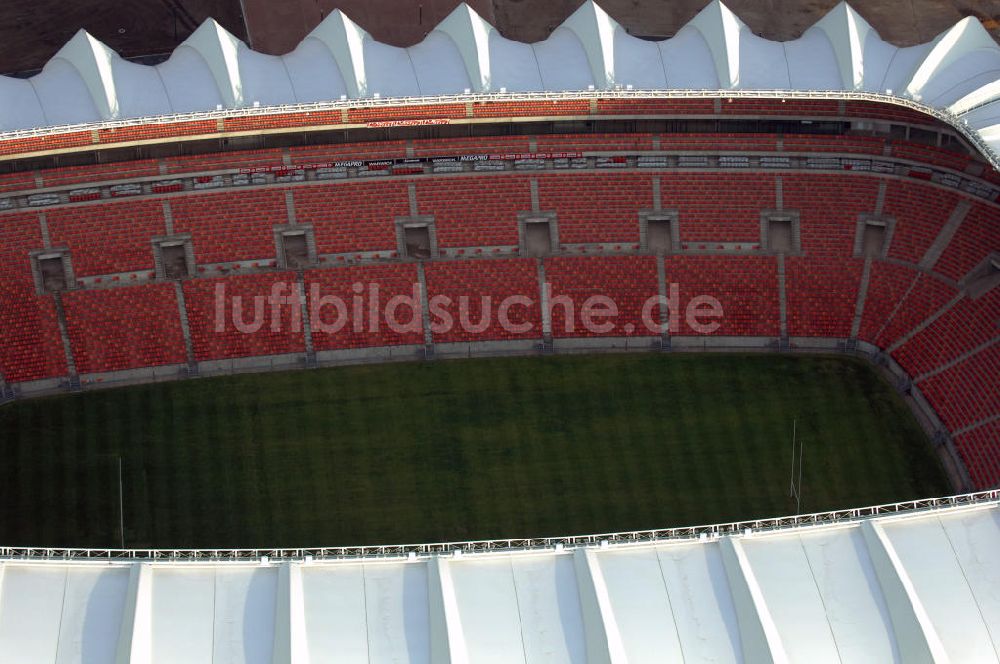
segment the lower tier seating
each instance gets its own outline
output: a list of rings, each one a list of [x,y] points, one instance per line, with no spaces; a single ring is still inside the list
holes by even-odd
[[[415,264],[356,266],[306,272],[305,284],[310,302],[313,341],[315,351],[353,349],[380,346],[423,344],[424,340],[419,291],[413,289],[420,286]]]
[[[294,291],[296,283],[295,274],[290,272],[279,272],[262,275],[242,275],[219,279],[201,279],[184,282],[184,293],[194,355],[197,361],[294,353],[303,353],[305,349],[301,307],[287,303],[272,305],[279,296],[287,296]]]
[[[977,299],[963,298],[897,349],[893,355],[903,368],[913,377],[917,377],[959,357],[1000,336],[1000,289],[995,289]]]
[[[954,437],[955,444],[968,470],[974,485],[980,488],[994,488],[1000,486],[1000,419],[974,429],[964,434]]]
[[[77,370],[81,374],[105,372],[186,362],[186,354],[173,284],[154,284],[138,287],[128,287],[67,292],[63,297],[69,336]]]
[[[555,211],[558,216],[559,239],[561,244],[582,243],[610,243],[619,242],[637,244],[639,240],[639,210],[653,208],[652,175],[607,173],[599,175],[547,175],[538,178],[539,204],[542,211]]]
[[[482,341],[542,337],[542,326],[537,264],[534,259],[499,259],[495,260],[442,262],[430,264],[425,268],[432,328],[435,342]]]
[[[681,335],[696,335],[701,333],[692,327],[683,312],[692,298],[705,296],[717,299],[721,304],[723,316],[717,320],[719,327],[713,334],[719,336],[766,336],[775,337],[780,334],[780,307],[778,290],[777,259],[770,257],[673,256],[666,261],[666,283],[668,290],[676,284],[679,295],[679,327],[671,332]],[[725,269],[720,269],[721,261],[725,261]]]
[[[651,307],[645,320],[641,314],[647,301],[658,296],[658,281],[656,264],[654,257],[553,257],[545,261],[545,276],[551,290],[550,300],[552,333],[553,337],[628,336],[659,336],[658,326],[662,324],[657,306]],[[584,315],[585,305],[592,297],[603,297],[614,302],[619,313],[615,316],[590,316],[590,325]],[[608,311],[598,301],[590,301],[594,313]]]
[[[168,232],[163,202],[168,200],[175,234],[190,234],[195,264],[182,284],[194,360],[201,363],[257,356],[307,354],[302,307],[286,300],[301,280],[313,306],[307,308],[315,352],[425,344],[417,264],[396,257],[398,219],[414,214],[433,218],[436,239],[446,258],[422,263],[429,297],[470,298],[469,324],[443,329],[431,327],[435,343],[540,339],[543,317],[538,279],[539,259],[512,256],[520,241],[518,213],[552,212],[560,242],[540,261],[553,298],[551,320],[553,337],[656,337],[660,331],[658,264],[662,264],[667,287],[678,285],[676,336],[745,336],[775,338],[781,334],[779,265],[784,262],[787,335],[793,338],[850,338],[857,309],[865,260],[853,255],[859,215],[876,212],[880,184],[887,183],[884,212],[897,220],[888,258],[873,258],[857,337],[891,352],[952,432],[975,426],[1000,412],[997,390],[1000,290],[965,292],[963,278],[997,248],[997,207],[977,201],[934,266],[918,266],[962,198],[935,186],[858,173],[710,172],[603,169],[588,171],[520,171],[318,182],[50,206],[44,212],[0,210],[0,375],[7,384],[71,377],[57,303],[64,302],[66,340],[81,375],[186,363],[188,359],[174,283],[154,282],[152,239]],[[274,227],[289,224],[291,208],[298,223],[312,225],[321,262],[298,273],[277,270]],[[778,208],[780,190],[782,207],[799,212],[801,247],[782,258],[760,247],[761,211]],[[997,479],[996,428],[977,427],[957,438],[978,487]],[[38,291],[33,270],[36,252],[67,247],[76,278],[60,296]],[[640,253],[640,212],[653,209],[658,186],[660,208],[678,212],[653,227],[663,258]],[[697,295],[717,299],[722,315],[698,320],[712,329],[697,327],[682,314]],[[515,294],[533,301],[510,309],[512,324],[531,323],[524,332],[503,328],[498,317],[499,302]],[[620,311],[610,318],[599,305],[588,329],[582,317],[583,303],[596,294],[606,296]],[[483,140],[482,149],[530,143],[530,138]],[[492,297],[491,320],[481,328],[481,297]],[[389,327],[385,309],[395,297],[397,329]],[[316,160],[324,154],[293,150],[296,160]],[[231,263],[258,262],[252,275]],[[378,286],[377,306],[372,312],[373,284]],[[343,146],[325,156],[349,155]],[[371,263],[364,252],[379,253]]]
[[[439,247],[503,246],[518,246],[517,213],[531,211],[531,186],[529,178],[519,175],[489,176],[478,176],[481,181],[470,187],[455,187],[453,182],[446,180],[418,182],[416,186],[418,209],[421,215],[434,215],[437,239]]]
[[[832,337],[845,338],[850,336],[864,262],[854,259],[835,260],[803,257],[788,257],[786,263],[787,328],[789,337]]]
[[[994,345],[956,364],[948,369],[919,382],[918,386],[923,393],[935,406],[937,412],[949,430],[957,430],[976,423],[1000,412],[1000,345]]]
[[[9,303],[0,308],[0,374],[9,382],[13,383],[66,376],[67,365],[60,335],[54,302],[51,297],[40,297],[35,294],[33,285],[0,283],[0,301]]]
[[[396,217],[408,215],[410,210],[407,185],[394,180],[393,182],[355,182],[332,185],[328,184],[296,188],[293,193],[297,223],[314,225],[317,253],[344,253],[356,251],[393,251],[397,247],[394,222]]]

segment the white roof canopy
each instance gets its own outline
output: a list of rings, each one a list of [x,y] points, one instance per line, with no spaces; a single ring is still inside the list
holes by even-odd
[[[0,560],[0,649],[5,663],[214,662],[284,663],[345,662],[557,664],[679,662],[997,662],[1000,649],[1000,508],[995,496],[975,504],[768,531],[644,543],[597,543],[548,549],[333,560],[135,561]]]
[[[0,131],[188,112],[265,105],[336,101],[342,98],[392,97],[491,92],[573,91],[631,86],[635,89],[812,90],[866,91],[902,95],[960,115],[974,108],[980,112],[966,116],[972,128],[994,137],[1000,105],[1000,49],[976,19],[967,17],[928,44],[900,49],[882,40],[872,27],[846,3],[840,3],[796,41],[774,42],[758,37],[719,0],[714,0],[671,39],[653,43],[632,36],[592,0],[588,0],[544,41],[530,45],[508,40],[464,3],[458,7],[418,45],[403,49],[380,43],[336,9],[293,51],[281,57],[256,53],[209,18],[162,64],[152,67],[131,64],[82,30],[34,77],[27,80],[0,77]]]

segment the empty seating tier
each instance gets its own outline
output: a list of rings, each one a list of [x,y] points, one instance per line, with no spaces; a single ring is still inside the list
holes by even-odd
[[[667,290],[676,285],[678,295],[676,304],[680,309],[677,316],[677,328],[671,330],[673,334],[694,335],[707,333],[691,326],[703,324],[697,319],[689,320],[684,312],[692,299],[707,297],[717,299],[724,314],[719,319],[705,319],[706,325],[717,321],[718,327],[710,333],[720,336],[742,336],[775,337],[780,334],[780,307],[778,291],[777,261],[774,257],[736,256],[722,258],[715,256],[672,256],[667,259],[665,270]]]
[[[541,305],[536,262],[531,259],[499,259],[476,261],[453,261],[432,263],[425,269],[434,342],[454,342],[540,338],[542,334]]]
[[[137,368],[186,363],[186,355],[174,287],[170,284],[154,284],[150,285],[67,292],[63,297],[69,336],[78,372],[82,374],[116,371]]]
[[[296,290],[295,274],[290,272],[278,272],[261,275],[241,275],[218,279],[200,279],[184,282],[184,293],[194,354],[197,361],[294,353],[303,353],[305,349],[301,305],[295,305],[286,299]]]
[[[151,239],[166,234],[166,228],[162,203],[158,200],[143,200],[73,206],[46,211],[46,219],[53,246],[65,246],[71,251],[75,275],[79,277],[152,269],[154,265]]]
[[[655,336],[659,334],[658,328],[662,323],[658,306],[646,307],[648,301],[659,294],[656,263],[653,257],[639,256],[609,257],[554,257],[546,261],[545,278],[550,287],[551,326],[553,337],[630,336]],[[611,314],[607,304],[612,301],[617,314]],[[648,315],[643,317],[644,306]]]
[[[602,173],[583,175],[547,175],[538,178],[539,202],[541,211],[555,211],[558,217],[559,239],[561,244],[586,243],[639,243],[639,211],[653,207],[652,176],[643,174]],[[526,209],[530,210],[530,198]]]
[[[531,211],[531,183],[527,177],[516,175],[495,176],[479,175],[478,182],[456,188],[454,181],[446,180],[421,182],[416,185],[417,204],[421,215],[434,215],[438,244],[442,247],[518,246],[518,212]]]
[[[676,315],[672,337],[752,337],[756,346],[775,345],[782,334],[781,264],[784,268],[785,332],[794,348],[830,347],[852,341],[859,304],[864,303],[856,338],[890,352],[951,432],[977,487],[1000,479],[996,418],[998,411],[1000,288],[990,288],[1000,220],[997,204],[969,192],[905,176],[910,164],[897,164],[896,174],[826,170],[830,158],[796,156],[785,162],[780,153],[843,152],[868,160],[885,152],[885,137],[661,133],[419,138],[200,155],[0,175],[0,378],[29,395],[81,380],[120,380],[110,373],[157,367],[177,372],[191,360],[208,374],[242,358],[283,358],[306,364],[313,349],[318,360],[414,351],[426,343],[467,343],[542,340],[546,320],[557,341],[586,337],[643,337],[647,347],[661,333],[660,276]],[[149,193],[148,179],[177,173],[369,159],[532,152],[609,153],[605,159],[476,163],[472,168],[421,164],[418,174],[312,172],[301,183],[256,176],[247,187],[214,178],[222,188]],[[110,178],[148,183],[134,197],[107,199],[108,189],[85,202],[40,202],[38,210],[13,209],[47,193],[31,193],[40,186],[84,187]],[[580,115],[593,112],[586,100],[473,104],[472,117]],[[889,156],[958,168],[966,157],[893,140]],[[649,101],[648,112],[693,112],[700,104],[713,114],[712,100]],[[739,168],[702,154],[682,163],[683,152],[719,151],[755,154]],[[882,252],[872,250],[865,218],[890,217]],[[407,109],[406,117],[468,117],[463,106]],[[766,104],[723,102],[721,113],[761,112]],[[410,230],[433,250],[400,256],[400,246],[413,246]],[[601,100],[596,112],[613,115],[629,111],[617,100]],[[549,283],[551,316],[542,309],[539,273]],[[430,330],[425,329],[420,273],[428,288]],[[857,106],[858,117],[877,117],[878,106]],[[293,244],[298,272],[282,269]],[[842,113],[821,104],[810,106],[814,115]],[[656,150],[670,155],[636,161],[636,154]],[[518,295],[506,309],[507,326],[500,319],[500,304]],[[900,110],[892,119],[916,122],[915,115]],[[484,320],[483,297],[490,298],[490,320]],[[856,256],[859,233],[867,258]],[[384,116],[355,112],[356,121]],[[693,319],[686,315],[694,298],[699,298]]]
[[[417,269],[415,264],[353,266],[333,269],[315,270],[306,273],[306,288],[312,324],[313,343],[316,351],[356,349],[384,346],[422,344],[424,340]]]

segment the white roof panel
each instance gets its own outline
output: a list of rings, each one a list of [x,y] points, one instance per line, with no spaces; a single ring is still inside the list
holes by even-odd
[[[470,661],[488,664],[526,663],[519,604],[514,580],[513,559],[507,555],[488,559],[464,562],[460,560],[451,564],[451,572]]]
[[[433,661],[535,664],[600,662],[714,662],[799,661],[885,664],[934,658],[956,662],[996,662],[1000,641],[1000,493],[972,506],[948,507],[820,525],[777,527],[773,530],[718,536],[668,541],[573,544],[564,547],[402,558],[374,558],[264,561],[243,555],[242,559],[192,562],[136,561],[0,560],[0,659],[6,664],[103,664],[131,651],[132,661],[185,664],[319,662],[422,664]]]
[[[631,85],[636,89],[661,89],[667,87],[666,72],[656,43],[631,36],[619,28],[614,34],[613,53],[615,68],[615,83],[624,86]]]
[[[626,649],[629,663],[640,664],[667,661],[683,661],[684,655],[677,631],[670,594],[655,546],[626,550],[610,550],[598,554],[599,565],[607,585],[614,617]]]
[[[198,110],[211,110],[224,103],[223,102],[218,86],[210,70],[201,55],[191,48],[182,45],[176,49],[168,60],[156,66],[157,71],[162,81],[173,112],[190,112]]]
[[[348,93],[348,88],[332,54],[322,42],[314,38],[307,38],[292,52],[282,57],[297,102],[303,103],[336,100]]]
[[[833,46],[822,30],[810,29],[800,39],[783,43],[787,61],[790,86],[794,89],[835,90],[842,88],[842,80]]]
[[[739,60],[739,87],[743,89],[786,89],[790,88],[789,75],[789,65],[783,44],[767,40],[752,34],[749,30],[743,30],[739,44],[740,53]]]
[[[573,559],[570,554],[518,556],[512,559],[513,575],[520,616],[526,664],[586,664],[585,635]]]
[[[509,92],[519,92],[540,91],[544,89],[535,54],[531,45],[507,39],[494,30],[489,36],[490,63],[492,76],[490,90],[496,92],[504,88]]]
[[[425,664],[430,662],[430,632],[427,564],[422,563],[405,563],[365,564],[364,569],[364,587],[366,610],[366,621],[369,646],[369,657],[371,662],[395,662],[411,664]]]
[[[662,61],[662,66],[666,72],[668,87],[679,89],[718,89],[720,85],[715,62],[707,43],[701,33],[687,25],[677,33],[674,38],[658,43]]]
[[[263,105],[275,105],[286,103],[290,100],[297,100],[286,68],[282,58],[258,53],[244,47],[239,49],[239,69],[242,86],[244,105],[251,106],[255,101]]]
[[[44,112],[46,121],[54,125],[97,121],[103,119],[99,114],[90,91],[76,68],[63,59],[52,59],[45,67],[42,72],[30,79]]]
[[[447,34],[436,31],[428,35],[423,42],[407,49],[417,78],[420,93],[424,95],[433,95],[446,94],[473,88],[463,59],[454,41]]]
[[[536,58],[544,89],[553,91],[582,90],[595,83],[584,47],[575,33],[565,28],[557,28],[549,38],[532,46]]]
[[[378,94],[384,97],[396,97],[417,96],[421,94],[417,81],[415,70],[407,49],[387,45],[369,39],[364,42],[364,52],[365,72],[368,85],[368,96]]]
[[[794,662],[804,658],[812,662],[899,662],[899,654],[895,650],[890,616],[880,594],[871,592],[878,584],[859,528],[851,527],[820,529],[800,534],[755,538],[743,541],[743,545],[778,629],[787,654]]]
[[[5,77],[0,77],[0,98],[6,101],[0,105],[0,131],[40,127],[50,124],[46,119],[31,81]]]
[[[955,662],[980,662],[997,661],[1000,650],[1000,614],[997,610],[1000,599],[1000,525],[996,509],[989,509],[981,514],[964,514],[960,517],[944,520],[932,517],[886,521],[883,527],[901,562],[949,657]]]

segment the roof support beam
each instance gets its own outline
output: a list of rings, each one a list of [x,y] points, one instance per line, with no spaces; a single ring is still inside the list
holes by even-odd
[[[289,562],[282,565],[278,571],[277,597],[275,611],[274,637],[272,659],[273,664],[308,664],[310,660],[306,630],[301,564]]]
[[[908,662],[921,662],[944,663],[949,661],[943,645],[919,597],[891,542],[879,522],[874,519],[861,523],[861,529],[872,564],[887,605],[895,634],[896,643],[902,660]]]
[[[118,664],[152,664],[152,567],[147,564],[131,565],[127,596],[121,624],[115,661]]]
[[[737,616],[744,659],[749,662],[771,662],[775,664],[787,664],[789,661],[775,623],[764,600],[763,594],[740,541],[737,537],[727,537],[720,540],[719,544],[722,561],[724,566]]]
[[[453,664],[469,664],[469,658],[451,571],[449,561],[442,556],[435,556],[428,565],[429,612],[431,649],[431,662],[449,662]]]
[[[606,582],[598,562],[596,552],[589,548],[579,548],[574,551],[574,561],[578,590],[585,629],[588,658],[588,664],[627,664],[627,655],[611,604]]]

